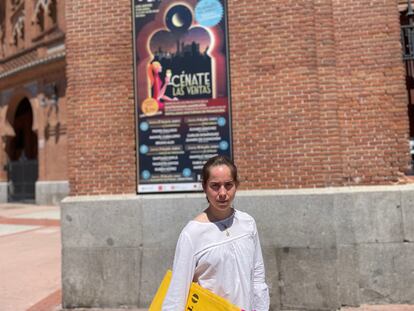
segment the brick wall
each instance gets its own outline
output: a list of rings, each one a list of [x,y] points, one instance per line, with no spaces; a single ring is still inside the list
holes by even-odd
[[[114,1],[94,0],[66,0],[66,15],[67,72],[68,84],[67,92],[68,104],[68,146],[69,180],[72,194],[133,193],[136,188],[136,175],[133,80],[132,40],[131,27],[131,2],[127,0]]]
[[[320,0],[316,1],[274,1],[272,6],[266,1],[229,1],[229,16],[234,132],[234,155],[244,179],[246,188],[284,188],[388,183],[396,181],[400,172],[405,170],[408,163],[408,129],[404,73],[399,42],[399,25],[397,3],[393,1],[381,2]]]
[[[239,167],[244,189],[319,187],[364,184],[386,184],[395,182],[408,163],[408,127],[404,73],[399,42],[399,21],[396,1],[379,2],[326,0],[303,1],[282,1],[232,0],[228,2],[232,98],[234,156]],[[67,41],[69,174],[72,194],[135,193],[136,183],[131,16],[131,0],[122,0],[115,3],[100,0],[66,0]]]

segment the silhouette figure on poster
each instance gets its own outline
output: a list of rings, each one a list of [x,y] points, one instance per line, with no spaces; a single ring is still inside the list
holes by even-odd
[[[150,48],[154,57],[151,63],[152,67],[152,73],[154,77],[153,90],[153,97],[162,93],[160,100],[167,100],[176,98],[181,99],[189,99],[212,98],[212,71],[211,58],[208,53],[211,42],[210,36],[206,29],[198,26],[192,27],[193,15],[191,11],[187,6],[181,4],[171,7],[168,11],[165,18],[165,24],[167,29],[157,31],[150,40]],[[165,73],[157,69],[152,65],[159,63],[161,68],[167,68]],[[162,79],[165,83],[160,87]]]

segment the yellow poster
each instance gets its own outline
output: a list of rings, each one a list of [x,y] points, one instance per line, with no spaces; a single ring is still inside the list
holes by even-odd
[[[203,288],[196,283],[192,283],[188,297],[187,304],[185,310],[192,311],[240,311],[242,310],[225,299]],[[156,293],[150,306],[149,311],[161,311],[162,304],[168,289],[172,274],[171,270],[168,270]]]

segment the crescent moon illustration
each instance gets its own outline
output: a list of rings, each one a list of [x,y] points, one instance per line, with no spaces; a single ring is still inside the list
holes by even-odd
[[[173,15],[172,20],[173,25],[178,28],[182,27],[184,23],[183,22],[179,14],[177,13]]]

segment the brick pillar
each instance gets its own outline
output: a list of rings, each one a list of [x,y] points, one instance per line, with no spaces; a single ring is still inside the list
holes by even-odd
[[[343,184],[380,184],[396,182],[398,178],[407,168],[409,162],[408,143],[408,129],[407,98],[400,40],[400,27],[398,11],[395,2],[390,1],[375,5],[364,2],[348,2],[333,0],[337,59],[337,65],[336,76],[338,88],[338,113],[341,126],[341,141],[343,148]]]

